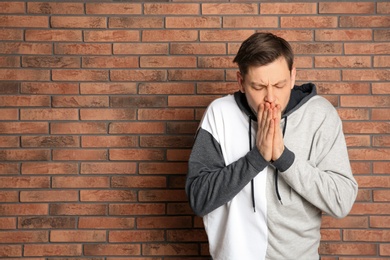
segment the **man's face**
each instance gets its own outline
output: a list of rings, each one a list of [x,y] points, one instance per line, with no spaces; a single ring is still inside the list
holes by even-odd
[[[295,75],[296,73],[295,68],[290,72],[285,58],[282,57],[269,64],[258,67],[249,67],[244,79],[240,72],[237,72],[237,78],[241,92],[245,93],[249,105],[255,114],[257,114],[260,104],[270,103],[281,106],[282,111],[284,111],[288,103],[292,89],[295,83]]]

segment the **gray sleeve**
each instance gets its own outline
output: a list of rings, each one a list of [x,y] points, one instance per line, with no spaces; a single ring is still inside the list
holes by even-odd
[[[219,144],[210,133],[202,129],[199,129],[191,154],[189,161],[189,166],[185,188],[190,205],[196,215],[203,216],[230,201],[238,193],[262,170],[270,163],[265,161],[256,148],[252,149],[243,157],[229,165],[225,165],[223,155]]]

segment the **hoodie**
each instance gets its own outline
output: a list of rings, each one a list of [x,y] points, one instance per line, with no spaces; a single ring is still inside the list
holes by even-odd
[[[189,168],[186,181],[186,191],[191,208],[197,215],[202,216],[209,243],[209,251],[214,260],[303,259],[319,259],[318,249],[320,238],[321,215],[325,213],[340,218],[348,214],[356,198],[358,187],[351,171],[345,140],[342,130],[342,124],[335,108],[325,99],[317,95],[314,84],[307,84],[300,86],[295,86],[292,90],[289,102],[283,114],[280,126],[284,133],[284,152],[277,161],[269,162],[263,158],[254,144],[257,130],[257,122],[246,101],[245,95],[239,92],[216,99],[208,107],[200,123],[189,160]]]

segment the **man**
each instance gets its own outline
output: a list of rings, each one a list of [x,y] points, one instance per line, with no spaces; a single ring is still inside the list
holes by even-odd
[[[347,216],[356,198],[358,186],[351,172],[341,121],[334,107],[325,99],[316,95],[316,87],[311,83],[294,87],[296,70],[293,66],[293,54],[290,44],[283,39],[268,33],[256,33],[243,42],[234,60],[238,65],[237,79],[240,91],[215,100],[208,107],[199,127],[189,162],[189,169],[186,184],[186,190],[191,207],[197,215],[202,216],[208,237],[210,253],[214,260],[227,260],[292,259],[296,260],[319,259],[318,249],[320,241],[321,216],[323,212],[338,218]]]

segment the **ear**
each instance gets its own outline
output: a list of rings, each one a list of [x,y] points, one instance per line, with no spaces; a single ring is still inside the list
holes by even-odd
[[[296,74],[296,69],[297,68],[293,67],[291,73],[291,88],[292,90],[295,84]]]
[[[245,89],[243,84],[244,82],[244,80],[241,73],[239,72],[241,71],[237,71],[236,76],[237,74],[237,81],[239,86],[239,90],[243,93],[245,93]]]

